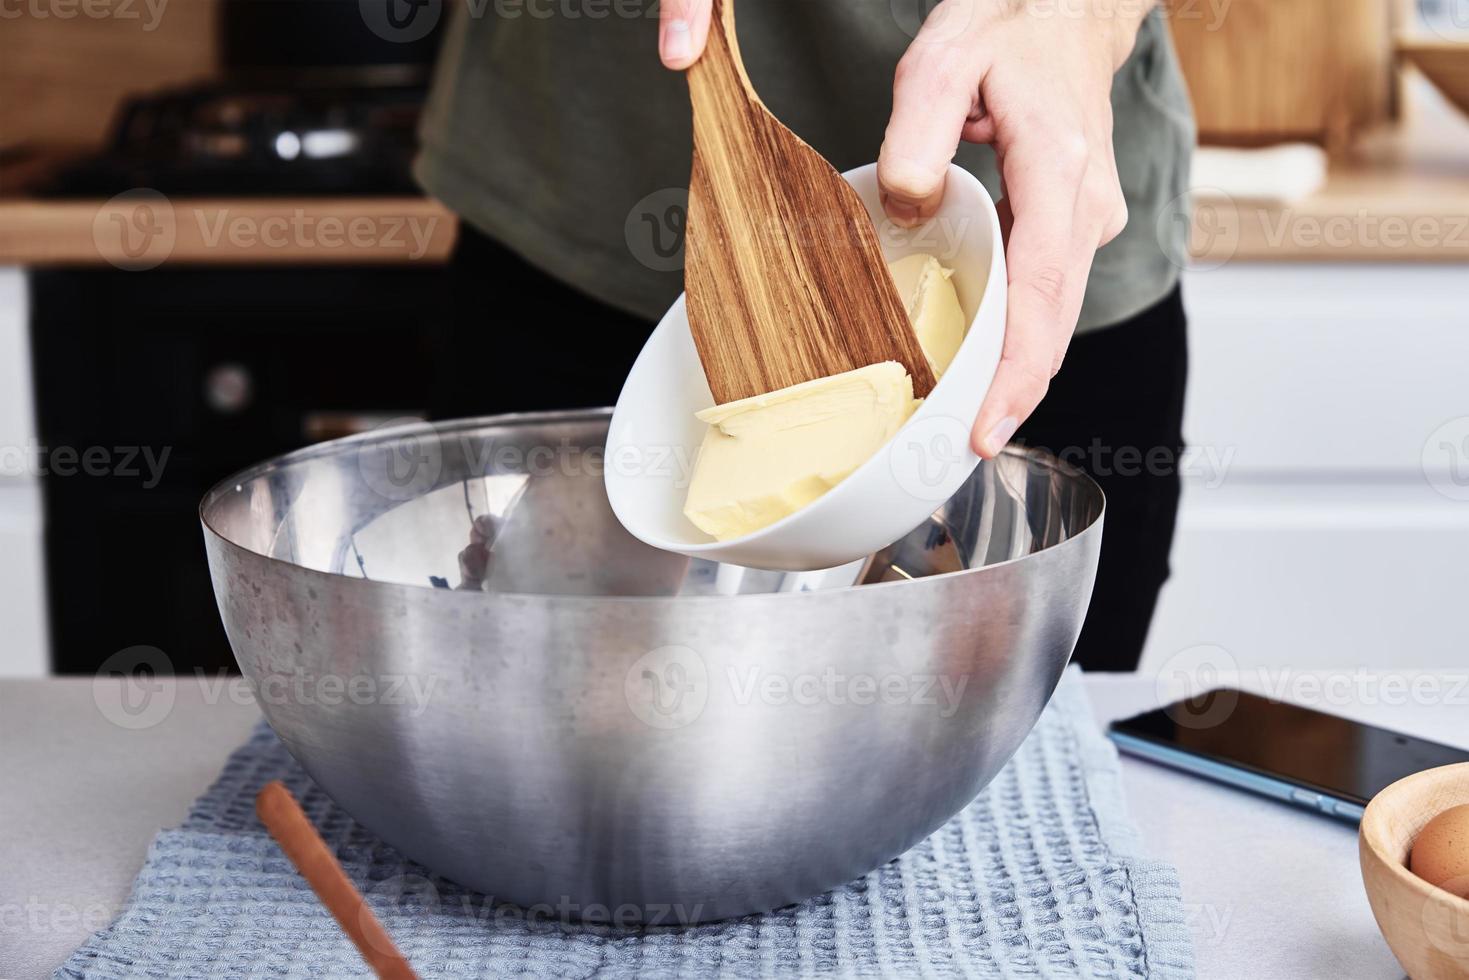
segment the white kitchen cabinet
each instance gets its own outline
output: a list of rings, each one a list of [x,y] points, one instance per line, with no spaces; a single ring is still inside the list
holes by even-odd
[[[3,637],[0,641],[0,677],[39,677],[49,673],[49,654],[42,541],[43,518],[40,488],[36,481],[6,481],[0,484],[0,598],[0,609],[4,612]]]
[[[25,449],[35,446],[35,427],[28,329],[28,303],[25,273],[21,268],[0,266],[0,446],[5,450],[0,455],[0,478],[23,479],[34,475],[22,460]]]
[[[40,676],[48,672],[49,656],[46,622],[44,567],[42,553],[43,517],[41,495],[33,464],[36,442],[28,335],[28,306],[24,271],[14,267],[0,267],[0,611],[3,615],[4,637],[0,645],[0,676]]]
[[[1185,430],[1196,464],[1188,469],[1173,557],[1173,576],[1162,597],[1144,657],[1145,671],[1200,661],[1195,647],[1221,647],[1201,659],[1252,671],[1371,666],[1454,668],[1469,675],[1469,634],[1465,600],[1469,569],[1469,270],[1462,265],[1345,264],[1235,264],[1185,277],[1192,357]]]

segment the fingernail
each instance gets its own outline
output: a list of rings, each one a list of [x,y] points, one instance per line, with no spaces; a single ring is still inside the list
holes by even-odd
[[[909,226],[919,223],[921,217],[919,207],[915,204],[903,201],[896,200],[889,196],[885,196],[883,200],[884,209],[889,218],[900,225]]]
[[[1014,417],[1006,417],[994,426],[984,440],[984,449],[987,456],[993,457],[1000,454],[1018,429],[1019,421]]]
[[[663,57],[665,61],[681,61],[687,59],[690,55],[692,50],[690,28],[688,21],[681,19],[676,19],[668,22],[663,41]]]

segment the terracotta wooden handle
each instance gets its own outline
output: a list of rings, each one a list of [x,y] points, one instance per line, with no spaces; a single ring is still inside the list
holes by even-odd
[[[257,814],[281,848],[358,949],[370,968],[383,980],[416,980],[416,975],[397,949],[391,938],[344,871],[288,789],[278,780],[265,785],[256,798]]]

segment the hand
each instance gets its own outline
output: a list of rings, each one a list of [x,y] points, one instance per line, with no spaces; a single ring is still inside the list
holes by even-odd
[[[932,216],[942,199],[945,175],[960,140],[994,145],[1005,195],[998,206],[1006,238],[1009,291],[1007,327],[1001,362],[971,432],[971,445],[984,458],[996,457],[1041,400],[1060,367],[1076,325],[1094,253],[1120,233],[1128,220],[1112,147],[1111,78],[1131,52],[1139,25],[1155,0],[1089,0],[1032,7],[1032,0],[945,0],[933,9],[899,64],[894,83],[893,109],[877,165],[885,211],[898,224],[915,225]],[[710,23],[710,0],[664,0],[660,9],[659,56],[668,68],[687,69],[703,51]]]
[[[665,67],[676,70],[686,69],[695,62],[704,50],[711,19],[711,0],[663,0],[660,4],[659,48],[660,58]]]
[[[1007,326],[1000,365],[972,429],[971,445],[985,459],[996,456],[1042,399],[1060,367],[1078,319],[1095,251],[1120,234],[1128,218],[1113,155],[1110,95],[1113,74],[1130,53],[1151,0],[1091,0],[1032,7],[1031,0],[945,0],[933,10],[897,66],[892,113],[877,165],[884,209],[895,222],[912,226],[933,215],[942,197],[945,173],[960,140],[994,145],[1004,188],[999,210],[1006,237],[1009,289]]]

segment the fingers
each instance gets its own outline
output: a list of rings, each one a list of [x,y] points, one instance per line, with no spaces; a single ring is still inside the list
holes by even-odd
[[[977,454],[989,460],[1000,454],[1024,421],[1034,410],[1046,393],[1058,355],[1056,346],[1046,333],[1018,327],[1017,322],[1030,313],[1017,315],[1012,305],[1000,363],[972,431],[971,444]],[[1017,296],[1012,282],[1012,304]]]
[[[1108,35],[1093,23],[1068,24],[1070,31],[1014,14],[1013,4],[958,5],[957,0],[946,0],[933,10],[899,64],[894,83],[893,109],[877,164],[883,209],[894,222],[913,226],[933,216],[942,198],[945,174],[961,139],[994,145],[1005,192],[1000,208],[1009,274],[1008,314],[1001,360],[970,435],[974,450],[988,459],[997,455],[1043,398],[1064,357],[1077,322],[1095,250],[1119,234],[1128,219],[1113,156],[1110,95],[1114,67]]]
[[[1108,215],[1104,223],[1099,246],[1105,246],[1119,236],[1128,224],[1129,214],[1126,202],[1114,173],[1113,178],[1113,185],[1116,190],[1115,200],[1111,202],[1108,211]]]
[[[996,456],[1043,398],[1062,360],[1080,311],[1091,262],[1112,209],[1103,206],[1091,170],[1090,153],[1084,140],[1040,133],[1018,137],[1000,158],[1013,222],[1007,244],[1009,287],[1006,335],[997,372],[978,415],[971,437],[974,450],[986,459]]]
[[[665,67],[675,70],[685,70],[702,56],[710,26],[711,0],[664,0],[660,5],[659,46],[660,58]]]
[[[877,172],[883,209],[894,222],[904,226],[914,226],[934,215],[942,199],[946,173],[966,124],[980,114],[978,66],[969,49],[949,44],[914,42],[900,61],[895,75],[892,112],[879,155]]]

